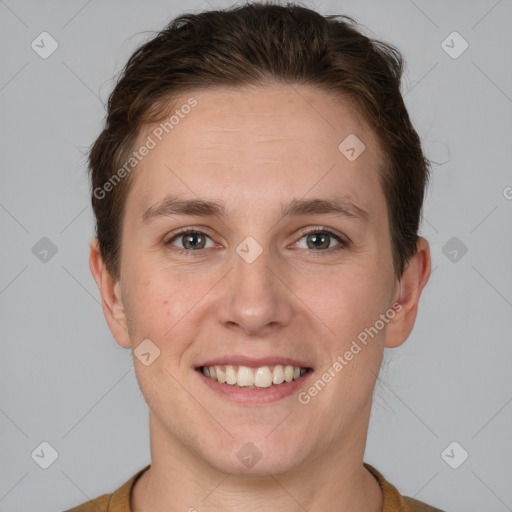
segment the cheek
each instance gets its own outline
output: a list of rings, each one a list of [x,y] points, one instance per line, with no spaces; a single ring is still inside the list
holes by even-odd
[[[334,333],[323,338],[323,346],[329,357],[324,367],[317,377],[324,381],[335,382],[326,386],[330,389],[325,395],[327,402],[331,401],[345,408],[351,404],[358,407],[370,396],[381,363],[384,343],[385,327],[381,329],[372,329],[381,316],[388,308],[386,291],[374,275],[372,279],[364,279],[362,274],[347,274],[344,278],[333,282],[337,289],[324,300],[330,310],[325,311],[326,323]]]
[[[153,325],[159,325],[179,316],[186,311],[186,304],[190,288],[179,276],[176,272],[170,269],[166,270],[164,266],[150,258],[141,259],[131,266],[129,274],[131,276],[129,285],[131,302],[131,308],[137,320],[146,326]]]
[[[327,323],[334,334],[323,339],[324,349],[329,353],[329,360],[322,369],[325,379],[318,375],[323,380],[329,380],[333,374],[335,385],[329,387],[330,400],[341,405],[351,403],[356,404],[370,396],[381,363],[386,329],[386,324],[382,324],[381,317],[389,308],[389,292],[387,288],[389,277],[379,271],[378,264],[372,267],[367,265],[353,268],[331,280],[330,294],[322,299],[329,309],[324,312]],[[316,301],[321,300],[318,295]],[[324,375],[328,371],[331,375]]]
[[[172,269],[163,269],[157,265],[149,264],[130,274],[135,277],[130,280],[128,296],[131,330],[130,335],[134,348],[145,339],[149,339],[157,345],[161,352],[161,356],[156,361],[166,361],[166,367],[173,366],[179,363],[181,356],[189,347],[191,341],[197,337],[197,329],[200,324],[193,319],[198,315],[202,314],[206,294],[213,284],[209,279],[204,279],[197,273],[184,275]]]
[[[377,263],[370,265],[365,261],[358,264],[352,265],[344,271],[332,276],[329,280],[329,295],[317,295],[316,299],[318,302],[322,301],[328,309],[328,315],[339,328],[343,327],[343,331],[337,333],[347,337],[347,328],[365,328],[369,323],[373,324],[380,314],[388,308],[389,286],[389,279]],[[351,335],[355,334],[349,329]]]

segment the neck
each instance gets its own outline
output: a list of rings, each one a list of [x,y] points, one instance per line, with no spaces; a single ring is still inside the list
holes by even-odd
[[[331,446],[327,452],[308,459],[291,471],[274,475],[252,476],[241,476],[222,472],[208,464],[194,452],[180,443],[166,431],[163,425],[150,412],[151,466],[139,479],[132,492],[131,507],[132,512],[172,512],[176,511],[205,512],[222,510],[226,512],[245,510],[243,512],[279,510],[283,512],[328,512],[333,511],[356,512],[382,512],[382,494],[377,481],[364,467],[362,462],[368,429],[347,435],[351,443],[341,440],[338,446]]]

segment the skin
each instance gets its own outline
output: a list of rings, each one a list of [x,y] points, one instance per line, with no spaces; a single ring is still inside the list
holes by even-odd
[[[101,293],[105,316],[114,337],[120,346],[134,350],[143,339],[150,339],[162,352],[148,367],[134,357],[136,376],[149,407],[152,466],[135,485],[130,504],[134,511],[234,510],[335,511],[381,511],[383,498],[375,478],[362,466],[373,391],[385,347],[397,347],[407,339],[414,325],[420,295],[431,271],[428,241],[420,237],[416,254],[398,281],[394,276],[386,201],[378,178],[383,159],[376,138],[362,119],[345,102],[311,87],[268,85],[260,88],[200,90],[175,102],[179,107],[192,95],[199,103],[142,161],[135,170],[123,220],[120,277],[118,281],[107,271],[94,238],[90,248],[90,267]],[[232,402],[207,387],[195,367],[209,358],[242,353],[253,357],[282,356],[307,361],[314,371],[297,390],[306,391],[349,347],[358,334],[374,324],[396,301],[402,306],[391,321],[305,406],[297,401],[297,393],[268,404],[250,405]],[[142,221],[142,214],[170,194],[184,198],[203,198],[224,201],[226,217],[174,216]],[[351,201],[368,213],[367,221],[324,213],[281,218],[279,206],[294,199],[336,197]],[[187,237],[173,238],[173,233],[188,225],[209,236],[200,250],[188,248],[191,257],[178,252]],[[349,161],[337,147],[350,134],[356,134],[367,148],[355,161]],[[319,250],[314,248],[315,236],[302,233],[316,227],[327,227],[350,241],[346,248],[331,236]],[[235,250],[250,235],[264,250],[250,265]],[[242,465],[236,454],[248,441],[258,447],[262,458],[250,469]],[[147,126],[139,135],[142,143],[155,126]]]

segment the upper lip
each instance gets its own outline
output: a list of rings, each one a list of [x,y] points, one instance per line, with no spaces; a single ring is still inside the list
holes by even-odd
[[[227,365],[234,365],[251,367],[274,366],[278,365],[299,367],[304,368],[311,368],[311,366],[303,361],[286,357],[274,356],[267,357],[253,358],[243,355],[226,355],[228,356],[217,357],[203,362],[198,367],[206,366]]]

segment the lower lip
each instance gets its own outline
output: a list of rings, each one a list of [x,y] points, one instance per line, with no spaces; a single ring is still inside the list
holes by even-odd
[[[271,385],[271,387],[255,389],[245,388],[218,382],[218,381],[204,375],[201,370],[197,370],[197,372],[204,383],[212,390],[235,402],[251,405],[264,404],[274,402],[289,396],[293,394],[299,387],[303,385],[313,372],[311,369],[303,376],[299,379],[277,385]]]

